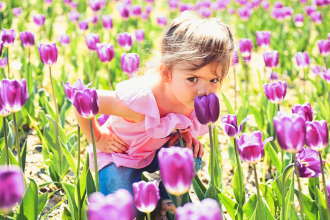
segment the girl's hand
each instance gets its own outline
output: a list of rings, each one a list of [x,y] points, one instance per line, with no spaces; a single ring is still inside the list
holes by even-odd
[[[102,132],[101,130],[98,140],[96,142],[96,146],[101,152],[110,153],[123,153],[128,150],[128,145],[111,131],[110,129],[106,128],[102,128]]]

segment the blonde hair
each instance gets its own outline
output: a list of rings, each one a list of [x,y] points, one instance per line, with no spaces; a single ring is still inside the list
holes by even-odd
[[[184,63],[189,66],[188,70],[196,70],[212,62],[219,62],[222,66],[221,80],[227,75],[231,60],[231,56],[234,46],[232,34],[228,26],[221,22],[220,22],[218,18],[200,18],[190,12],[184,12],[182,15],[172,21],[167,30],[166,30],[161,42],[161,58],[160,62],[172,68],[176,64]]]

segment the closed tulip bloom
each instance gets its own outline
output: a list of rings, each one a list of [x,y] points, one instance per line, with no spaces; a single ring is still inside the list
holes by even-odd
[[[317,9],[315,5],[310,5],[312,6],[305,6],[304,10],[305,8],[305,12],[308,16],[312,16],[310,15],[318,10]]]
[[[256,34],[256,39],[257,45],[262,47],[263,46],[268,47],[270,44],[271,32],[267,31],[257,31]]]
[[[102,18],[102,23],[104,28],[107,29],[111,29],[113,27],[113,23],[112,18],[110,15],[104,15]]]
[[[270,52],[265,52],[263,55],[265,66],[268,67],[272,68],[277,66],[279,62],[279,55],[277,51],[268,51]]]
[[[165,187],[168,192],[173,195],[178,196],[182,195],[188,191],[192,183],[192,179],[193,179],[195,175],[194,166],[194,160],[192,150],[188,148],[176,147],[173,146],[168,148],[163,148],[159,151],[158,156],[161,177]]]
[[[79,28],[82,30],[87,30],[89,26],[87,21],[82,21],[80,22],[79,23]]]
[[[0,37],[0,41],[2,42],[3,46],[6,46],[14,43],[16,33],[15,32],[13,29],[2,29]]]
[[[89,0],[89,4],[90,8],[94,11],[98,11],[102,9],[106,5],[106,1],[104,0]]]
[[[240,133],[243,128],[244,124],[246,121],[247,120],[243,120],[243,122],[238,126],[237,122],[237,118],[236,115],[230,114],[229,114],[222,117],[222,122],[224,126],[225,132],[227,135],[231,137],[235,136],[239,133]]]
[[[88,220],[107,220],[111,219],[130,220],[134,219],[135,215],[133,200],[131,194],[127,191],[123,189],[118,189],[115,193],[104,196],[101,192],[96,192],[90,195],[88,201],[88,211],[87,209]]]
[[[303,147],[305,143],[305,121],[303,117],[299,115],[295,114],[291,115],[285,115],[281,113],[278,113],[278,114],[273,120],[277,139],[279,144],[282,149],[290,153],[296,153],[300,151]]]
[[[35,43],[35,41],[33,33],[29,32],[21,32],[20,35],[20,39],[22,43],[23,46],[26,47],[33,46]]]
[[[73,98],[76,91],[81,90],[87,89],[87,88],[80,79],[79,80],[78,79],[74,85],[70,85],[70,83],[68,83],[68,82],[64,84],[64,90],[67,97],[71,102],[73,102]]]
[[[44,15],[40,14],[35,15],[33,16],[33,20],[36,25],[40,26],[44,25],[45,21],[45,19],[46,19]]]
[[[299,152],[298,152],[296,156],[296,160],[295,164],[298,169],[299,175],[300,177],[305,178],[318,177],[321,172],[321,166],[319,158],[319,153],[316,151],[312,149],[308,148],[304,148]]]
[[[131,11],[133,16],[140,16],[142,14],[142,10],[141,6],[137,5],[136,5],[132,6],[132,7]]]
[[[158,25],[162,26],[166,26],[167,24],[167,18],[163,16],[160,16],[156,18],[156,21]]]
[[[111,44],[101,43],[99,44],[97,44],[97,52],[98,56],[102,63],[103,62],[109,62],[113,59],[114,55],[114,50],[112,45]]]
[[[313,12],[310,17],[311,17],[312,21],[317,24],[318,24],[322,23],[323,19],[323,18],[322,14],[318,11],[314,12]]]
[[[119,13],[123,19],[128,19],[130,16],[130,11],[127,5],[122,5],[118,8],[119,12]]]
[[[326,56],[330,54],[330,40],[326,39],[327,40],[320,40],[318,41],[318,45],[319,51],[321,55]]]
[[[66,45],[70,43],[70,37],[68,35],[64,34],[60,36],[59,40],[62,45]]]
[[[280,103],[285,98],[287,89],[287,83],[282,81],[279,81],[270,83],[264,85],[264,90],[265,94],[269,101],[273,102],[274,103]]]
[[[55,63],[56,63],[58,55],[58,51],[55,43],[50,43],[46,44],[40,44],[38,48],[40,57],[42,62],[45,64],[51,65]]]
[[[183,206],[176,209],[176,214],[175,219],[178,220],[221,220],[223,219],[221,210],[216,200],[210,198],[206,198],[200,202],[192,203],[188,203]]]
[[[92,33],[88,34],[85,38],[85,41],[88,48],[88,49],[93,50],[97,50],[97,44],[100,43],[99,35],[97,34]]]
[[[144,31],[145,30],[140,29],[138,30],[136,30],[135,33],[135,39],[138,41],[144,41],[145,36]]]
[[[220,110],[220,106],[218,98],[214,93],[210,93],[210,94],[202,96],[197,96],[194,101],[194,107],[197,118],[201,124],[206,124],[209,122],[214,122],[218,120]]]
[[[70,12],[69,15],[69,19],[74,22],[77,21],[79,21],[80,16],[79,12],[78,12],[74,10]]]
[[[251,40],[249,39],[241,39],[239,42],[239,48],[241,53],[243,57],[243,58],[247,58],[251,56],[253,45]],[[246,60],[247,61],[250,59]]]
[[[13,11],[14,16],[19,17],[17,16],[21,15],[22,11],[22,8],[16,7],[18,8],[13,8],[12,13]]]
[[[132,42],[133,44],[132,38],[130,34],[126,32],[118,34],[117,39],[119,45],[125,49],[128,50],[132,47]]]
[[[279,78],[277,73],[275,72],[271,72],[269,79],[272,80],[278,80],[278,78]]]
[[[313,110],[310,104],[311,103],[306,103],[302,105],[298,104],[292,107],[292,113],[295,113],[301,115],[304,119],[306,121],[312,121],[313,119]]]
[[[308,53],[306,52],[298,52],[295,57],[297,66],[300,67],[305,68],[303,67],[308,67],[310,63],[310,59]]]
[[[156,208],[158,200],[160,199],[159,190],[158,186],[155,182],[151,182],[139,181],[141,182],[136,182],[131,186],[133,186],[134,200],[136,208],[140,211],[146,213],[150,213]]]
[[[243,21],[247,21],[250,17],[252,13],[252,10],[246,7],[243,7],[238,9],[238,13],[240,17]]]
[[[302,27],[304,22],[304,16],[301,14],[297,14],[296,16],[295,14],[294,21],[296,26],[298,27]]]
[[[0,210],[5,211],[7,211],[14,207],[15,205],[21,201],[24,195],[25,188],[24,183],[24,179],[23,174],[19,167],[13,166],[7,167],[9,166],[1,166],[0,169]]]
[[[79,90],[74,93],[73,100],[73,104],[77,110],[80,115],[85,118],[90,119],[94,117],[98,112],[99,111],[98,102],[98,98],[96,90],[92,89],[86,89],[82,90]]]
[[[328,146],[329,141],[327,140],[329,139],[328,128],[327,122],[324,120],[320,120],[322,121],[307,121],[306,124],[306,145],[307,145],[314,150],[319,151],[320,151]]]
[[[26,85],[26,81],[25,79],[21,81],[4,79],[0,83],[0,95],[4,106],[7,111],[11,112],[15,112],[19,111],[26,102],[28,98],[28,94]]]
[[[128,74],[129,74],[129,76],[133,75],[136,71],[137,72],[139,67],[140,61],[139,55],[135,53],[130,53],[126,54],[123,54],[121,57],[121,69]]]

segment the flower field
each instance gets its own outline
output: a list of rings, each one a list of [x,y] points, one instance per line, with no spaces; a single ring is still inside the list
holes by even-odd
[[[2,0],[0,6],[0,219],[36,220],[41,219],[88,219],[92,220],[115,219],[158,219],[205,220],[235,219],[330,220],[330,164],[329,148],[330,94],[330,0],[320,0],[151,0],[30,0],[26,1]],[[93,127],[96,120],[102,126],[109,116],[99,114],[98,90],[115,90],[118,83],[154,70],[159,59],[160,39],[168,24],[179,15],[191,11],[205,18],[216,18],[230,27],[234,35],[235,47],[228,75],[217,94],[212,93],[195,98],[195,113],[200,123],[208,126],[208,134],[200,138],[206,151],[202,159],[193,157],[193,153],[181,138],[178,146],[161,149],[158,154],[160,173],[159,178],[153,179],[148,175],[143,175],[143,180],[133,184],[133,196],[124,189],[106,196],[99,192],[99,178],[97,157],[89,157],[89,153],[96,156],[96,138]],[[176,210],[169,211],[161,217],[156,217],[155,210],[160,198],[159,181],[160,178],[176,206]],[[91,133],[90,144],[82,133],[75,117],[75,113],[88,120]]]

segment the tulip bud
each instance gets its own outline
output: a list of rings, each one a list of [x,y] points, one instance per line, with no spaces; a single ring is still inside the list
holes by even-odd
[[[320,151],[328,146],[328,141],[329,137],[328,130],[327,122],[324,120],[320,120],[322,121],[307,121],[306,124],[306,145],[307,145],[314,150],[319,151]]]
[[[101,43],[97,44],[97,52],[98,56],[102,63],[103,62],[109,62],[113,59],[114,55],[114,50],[112,45],[104,43]]]
[[[125,50],[129,50],[132,46],[132,42],[133,43],[131,35],[129,33],[125,32],[126,33],[122,33],[118,34],[117,40],[119,45],[125,49]]]
[[[292,113],[295,113],[301,115],[304,119],[306,121],[312,121],[313,119],[313,110],[310,104],[311,103],[305,103],[307,104],[299,105],[300,104],[293,106],[292,111]]]
[[[33,16],[33,20],[36,25],[40,26],[44,25],[45,21],[45,19],[46,19],[44,15],[40,14],[35,15]]]
[[[311,14],[317,11],[317,9],[315,5],[311,5],[313,6],[305,6],[305,8],[304,8],[307,15],[310,16],[311,16]]]
[[[20,35],[20,39],[22,43],[23,46],[26,47],[33,46],[35,43],[35,41],[33,33],[29,32],[21,32]]]
[[[89,5],[93,11],[98,11],[103,8],[105,7],[106,3],[106,1],[104,0],[89,0]]]
[[[79,28],[82,30],[87,30],[89,26],[87,21],[82,21],[80,22],[79,23]]]
[[[238,9],[238,13],[240,17],[243,21],[247,21],[250,17],[252,13],[252,10],[246,7],[243,7]]]
[[[82,90],[78,90],[74,93],[73,100],[73,104],[77,110],[80,115],[84,118],[90,119],[94,117],[98,112],[99,111],[98,102],[98,98],[96,90],[90,89],[86,89]]]
[[[134,200],[136,208],[140,211],[146,213],[150,213],[156,208],[158,200],[160,199],[159,191],[158,187],[155,182],[151,182],[139,181],[141,182],[136,182],[131,186],[133,186]]]
[[[113,23],[112,18],[110,15],[104,15],[102,18],[102,23],[104,28],[109,29],[111,29],[113,27]]]
[[[318,177],[321,172],[321,166],[319,158],[319,153],[316,151],[309,148],[303,148],[300,152],[296,154],[296,161],[295,163],[299,173],[299,176],[305,178]]]
[[[294,113],[292,116],[281,114],[283,113],[278,113],[278,114],[273,120],[277,139],[279,144],[282,149],[290,153],[296,153],[300,151],[303,147],[305,143],[305,121],[303,117]]]
[[[13,166],[10,167],[6,166],[1,166],[0,169],[0,210],[6,211],[10,210],[14,206],[21,201],[24,195],[25,188],[24,183],[24,179],[23,174],[19,167]]]
[[[320,40],[318,41],[318,45],[319,51],[321,55],[326,56],[330,54],[330,40],[326,39],[327,40]]]
[[[127,5],[122,5],[118,8],[119,12],[119,13],[123,19],[128,19],[130,17],[130,13],[129,9]]]
[[[85,38],[85,40],[87,47],[91,50],[97,50],[97,43],[100,43],[99,35],[91,33],[92,34],[88,34]]]
[[[88,220],[101,220],[110,219],[131,220],[135,218],[133,199],[130,193],[123,189],[118,189],[115,193],[104,196],[101,192],[96,192],[90,195],[88,201],[88,211],[87,209]]]
[[[297,66],[300,67],[305,68],[303,67],[308,67],[310,63],[310,59],[308,53],[306,52],[298,52],[295,57]]]
[[[13,44],[13,43],[15,39],[15,31],[13,29],[7,30],[8,29],[3,29],[0,36],[0,41],[2,42],[3,46],[7,46],[8,45]]]
[[[267,31],[257,31],[256,34],[256,39],[257,45],[261,47],[263,46],[268,47],[270,44],[271,32]]]
[[[275,72],[271,72],[269,79],[272,80],[278,80],[278,78],[279,78],[277,73]]]
[[[239,42],[239,48],[242,55],[245,61],[249,61],[251,59],[251,55],[253,46],[252,41],[249,39],[241,39]]]
[[[265,66],[268,67],[272,68],[277,66],[279,61],[279,55],[277,51],[272,51],[268,52],[265,52],[263,55]]]
[[[301,14],[297,14],[294,18],[295,25],[298,27],[302,27],[304,22],[304,16]]]
[[[158,25],[162,26],[166,26],[167,24],[167,18],[163,16],[160,16],[156,18],[156,21]]]
[[[135,53],[130,53],[126,54],[123,54],[121,57],[121,67],[123,71],[129,74],[129,76],[131,76],[136,72],[137,72],[139,67],[140,61],[139,55]]]
[[[135,33],[135,39],[138,41],[144,41],[145,35],[144,34],[144,30],[140,29],[141,30],[136,30]]]
[[[246,121],[246,119],[245,118],[239,126],[238,126],[237,122],[237,118],[236,115],[229,114],[222,117],[222,122],[224,126],[225,132],[228,136],[232,137],[235,136],[242,131],[244,125]]]
[[[25,79],[21,81],[4,79],[0,83],[0,94],[5,110],[11,112],[16,112],[20,110],[27,100],[28,96],[26,84],[26,80]]]
[[[188,148],[176,147],[173,146],[168,148],[163,148],[159,151],[158,156],[161,177],[165,187],[168,192],[173,195],[178,196],[182,195],[188,191],[192,183],[192,179],[193,179],[195,175],[194,166],[194,160],[192,150]]]
[[[132,7],[131,11],[133,16],[140,16],[142,14],[142,10],[141,6],[137,5],[136,5],[132,6]]]
[[[58,55],[58,51],[55,43],[51,43],[47,44],[40,44],[38,48],[40,57],[42,62],[45,64],[51,65],[55,63],[56,63]]]
[[[321,24],[323,20],[323,18],[322,14],[318,11],[314,12],[310,15],[313,22],[317,24]]]
[[[287,86],[286,82],[280,81],[276,81],[278,82],[274,82],[267,84],[264,85],[264,90],[266,97],[267,95],[268,100],[274,103],[280,103],[284,98],[286,94]]]
[[[209,122],[216,122],[219,116],[220,108],[218,97],[213,93],[208,94],[210,95],[198,96],[196,97],[194,101],[194,106],[197,118],[201,124],[206,124]]]
[[[188,203],[186,204],[182,207],[178,207],[176,211],[176,214],[175,219],[178,220],[189,220],[193,219],[200,220],[221,220],[223,219],[222,215],[221,210],[216,200],[210,198],[206,198],[200,202],[192,203]]]

